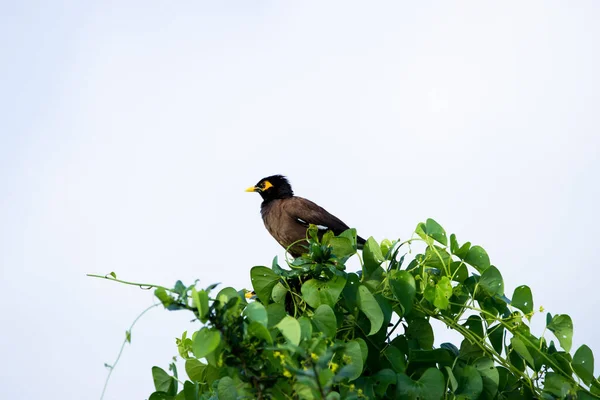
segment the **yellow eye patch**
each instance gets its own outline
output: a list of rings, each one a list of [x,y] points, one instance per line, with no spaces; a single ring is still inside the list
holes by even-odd
[[[273,187],[273,186],[270,181],[265,181],[263,186],[262,189],[264,191],[272,187]]]
[[[271,182],[267,181],[265,181],[262,187],[256,186],[257,187],[254,186],[250,187],[245,190],[247,192],[260,192],[265,191],[274,186]]]

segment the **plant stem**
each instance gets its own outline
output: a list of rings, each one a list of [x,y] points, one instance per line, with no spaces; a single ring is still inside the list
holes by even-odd
[[[401,323],[402,319],[401,317],[389,332],[386,337],[384,341],[385,342],[387,342],[391,335],[399,325]]]
[[[315,379],[317,383],[319,391],[321,395],[322,399],[325,399],[325,395],[324,390],[321,384],[318,373],[317,372],[316,365],[313,364],[313,370],[315,375]]]
[[[127,334],[125,339],[122,344],[120,350],[116,359],[109,369],[109,372],[106,379],[102,392],[100,399],[101,400],[103,399],[110,379],[113,371],[119,361],[124,349],[126,343],[130,342],[131,338],[131,332],[133,328],[137,322],[145,313],[151,309],[160,305],[162,305],[158,303],[147,308],[138,315],[133,322],[130,327]]]
[[[126,281],[111,277],[108,275],[86,274],[86,276],[96,278],[109,280],[128,285],[138,286],[143,289],[147,290],[153,288],[160,288],[173,292],[173,290],[159,285],[153,284],[141,283]]]

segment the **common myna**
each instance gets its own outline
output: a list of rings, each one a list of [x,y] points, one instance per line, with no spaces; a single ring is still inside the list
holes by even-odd
[[[274,175],[262,179],[254,186],[247,188],[246,192],[257,192],[262,196],[261,213],[266,228],[279,244],[288,250],[293,257],[297,257],[307,252],[306,231],[310,224],[317,225],[321,237],[326,231],[332,231],[336,236],[349,228],[345,223],[316,204],[311,201],[301,197],[294,196],[291,186],[286,177],[279,175]],[[366,241],[358,235],[357,240],[358,247],[362,248]]]

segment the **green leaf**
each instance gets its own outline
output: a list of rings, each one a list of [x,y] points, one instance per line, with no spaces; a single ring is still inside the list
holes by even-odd
[[[198,383],[188,381],[184,381],[184,387],[183,391],[179,393],[175,400],[200,400],[200,387]]]
[[[356,229],[351,229],[344,232],[340,235],[336,237],[332,237],[329,241],[329,245],[332,247],[332,251],[341,262],[345,262],[349,257],[356,253]]]
[[[288,277],[294,275],[294,271],[285,270],[280,267],[278,263],[278,258],[279,257],[275,256],[272,262],[272,267],[271,269],[278,275],[284,277]]]
[[[498,354],[502,354],[502,352],[504,345],[504,326],[500,324],[496,325],[488,328],[488,335],[490,342],[495,350]]]
[[[273,344],[273,340],[271,335],[265,325],[257,321],[251,321],[248,327],[248,334],[253,337],[264,340],[269,344]]]
[[[250,274],[253,288],[261,302],[265,304],[269,302],[273,288],[276,285],[280,278],[275,272],[268,268],[263,266],[252,267]]]
[[[194,358],[189,358],[191,359],[186,360],[185,367],[186,372],[188,376],[192,381],[199,382],[204,382],[204,378],[207,366],[207,365]]]
[[[346,277],[335,275],[329,281],[325,281],[317,279],[311,279],[305,282],[301,287],[301,291],[303,298],[311,307],[316,308],[322,304],[326,304],[333,308],[346,284]]]
[[[161,391],[157,391],[157,392],[152,393],[148,399],[149,400],[174,400],[174,398],[173,396],[168,394],[165,392]]]
[[[313,322],[318,330],[325,334],[328,338],[334,338],[336,334],[337,330],[337,322],[335,314],[332,308],[326,304],[322,304],[316,309],[312,318]]]
[[[234,382],[231,378],[226,376],[220,379],[217,388],[218,400],[237,400],[237,392],[236,387]]]
[[[236,291],[233,287],[226,287],[221,290],[217,295],[215,304],[216,308],[220,309],[225,307],[226,309],[237,308],[241,307],[242,299],[241,294]]]
[[[163,392],[169,395],[174,396],[176,393],[176,382],[173,377],[161,368],[156,366],[152,367],[152,373],[154,384],[156,391]]]
[[[514,350],[531,366],[533,367],[535,365],[534,360],[530,353],[525,344],[522,340],[515,336],[513,336],[510,341],[513,349]]]
[[[385,348],[383,352],[383,356],[387,359],[390,365],[395,372],[401,373],[405,372],[406,368],[406,363],[405,356],[396,346],[390,345]]]
[[[179,280],[178,280],[175,285],[173,289],[173,291],[180,295],[180,296],[184,296],[187,291],[187,289],[185,285]]]
[[[354,380],[361,376],[363,368],[363,362],[361,349],[360,344],[356,341],[352,340],[347,343],[344,347],[342,354],[342,359],[345,360],[345,364],[337,374],[341,377],[346,378],[350,381]]]
[[[410,322],[406,331],[406,335],[407,339],[411,340],[415,340],[418,344],[420,348],[427,350],[433,348],[434,339],[434,335],[433,330],[430,324],[427,320],[423,319],[415,319]]]
[[[381,398],[383,398],[389,386],[396,384],[397,379],[396,374],[393,370],[389,369],[382,369],[372,376],[375,382],[374,389],[376,394]]]
[[[368,335],[372,335],[378,332],[382,325],[384,320],[384,316],[380,306],[374,297],[366,286],[360,285],[358,289],[357,298],[358,305],[361,311],[366,315],[370,322],[371,326],[370,333],[369,331]]]
[[[545,377],[544,382],[544,391],[558,397],[560,399],[564,399],[573,389],[571,381],[559,374],[554,372],[548,372]]]
[[[159,300],[166,309],[174,300],[167,292],[163,287],[155,289],[154,294]]]
[[[485,399],[494,399],[498,391],[499,383],[499,371],[495,368],[493,360],[486,357],[483,357],[476,360],[473,365],[479,372],[482,378],[483,388],[483,394]]]
[[[270,329],[274,327],[278,323],[287,315],[285,309],[284,305],[277,303],[272,303],[266,307],[268,318],[268,323],[267,328]]]
[[[494,266],[490,266],[483,272],[479,281],[479,288],[488,296],[492,297],[495,295],[502,295],[504,292],[504,286],[503,279],[498,269]]]
[[[566,352],[570,352],[572,344],[573,324],[570,316],[565,314],[561,314],[559,315],[555,315],[547,326],[548,329],[554,333],[559,342],[561,346]]]
[[[357,232],[355,228],[350,228],[337,235],[337,237],[342,238],[346,238],[350,240],[354,246],[356,246],[357,238]]]
[[[431,237],[439,243],[445,246],[447,245],[447,238],[445,230],[433,219],[427,219],[425,225],[425,233]]]
[[[468,270],[465,263],[461,261],[454,261],[450,263],[450,269],[451,279],[456,282],[463,283],[468,277]]]
[[[369,237],[364,246],[363,253],[363,279],[368,279],[372,273],[376,271],[384,260],[384,256],[381,251],[380,247],[374,239],[373,237]]]
[[[444,310],[448,308],[449,303],[449,299],[452,295],[452,287],[449,277],[443,276],[438,282],[435,287],[435,295],[433,303],[435,307],[439,308],[440,310]]]
[[[267,312],[265,308],[261,303],[256,302],[252,302],[247,305],[244,311],[244,313],[250,321],[255,321],[261,324],[266,327],[268,326],[268,317]]]
[[[590,394],[590,392],[593,393],[592,391],[588,392],[584,390],[580,389],[581,390],[577,390],[577,397],[576,395],[577,400],[598,400],[598,396],[593,396],[595,395]]]
[[[385,272],[383,267],[379,266],[369,277],[362,277],[362,284],[366,286],[373,292],[379,291],[379,287],[384,279]]]
[[[551,354],[551,356],[557,366],[566,374],[571,375],[574,373],[571,363],[572,362],[572,358],[570,354],[563,351],[559,352],[555,350],[555,352]]]
[[[333,392],[328,393],[326,397],[325,396],[325,400],[339,400],[341,398],[339,393],[337,392]]]
[[[598,378],[596,381],[592,382],[590,389],[590,392],[593,394],[600,396],[600,381]]]
[[[589,386],[594,379],[594,358],[593,353],[590,348],[586,345],[582,345],[574,354],[572,363],[572,367],[575,372],[582,380],[585,384]]]
[[[211,385],[217,380],[221,378],[222,377],[227,376],[227,370],[223,368],[219,368],[209,364],[206,369],[205,376],[205,382]]]
[[[309,320],[306,316],[302,316],[298,319],[301,329],[301,340],[310,340],[312,336],[312,325],[310,319]]]
[[[531,289],[527,285],[518,286],[514,291],[511,302],[511,305],[519,309],[530,319],[530,315],[527,314],[532,313],[534,306]]]
[[[442,372],[436,368],[428,368],[423,374],[418,381],[414,381],[404,373],[398,374],[397,379],[396,395],[395,398],[401,400],[439,400],[443,397],[445,389],[445,381]]]
[[[478,346],[476,342],[472,342],[465,338],[461,343],[459,353],[459,357],[460,359],[470,363],[474,360],[484,355],[484,351]],[[518,357],[517,355],[518,360],[522,360]]]
[[[383,239],[380,244],[380,247],[382,254],[387,259],[389,253],[393,246],[393,243],[388,239]]]
[[[301,330],[299,322],[294,318],[288,315],[286,315],[276,326],[289,343],[298,346],[300,342],[301,336]]]
[[[507,368],[499,366],[497,368],[499,375],[499,392],[502,394],[497,397],[502,398],[502,397],[506,398],[506,393],[513,391],[515,388],[517,383],[517,379]]]
[[[417,362],[420,363],[436,363],[440,365],[440,367],[445,365],[449,366],[453,365],[455,358],[454,353],[450,350],[443,348],[436,349],[428,350],[423,350],[411,349],[409,355],[409,363]]]
[[[458,382],[452,370],[449,366],[445,366],[444,369],[446,372],[448,376],[448,385],[450,390],[454,393],[458,388]]]
[[[463,325],[463,326],[467,327],[469,331],[473,333],[478,339],[482,339],[484,337],[483,332],[483,326],[481,318],[477,315],[471,315]]]
[[[367,359],[368,355],[368,347],[364,339],[360,338],[357,338],[353,340],[355,341],[359,344],[361,351],[363,363],[365,363]]]
[[[462,368],[458,366],[454,368],[454,374],[458,381],[458,389],[456,393],[460,398],[469,399],[478,399],[483,391],[483,380],[478,370],[473,366],[467,365]]]
[[[490,263],[489,256],[483,248],[479,246],[472,246],[468,251],[465,257],[464,256],[464,261],[475,268],[481,273],[490,267]]]
[[[347,277],[347,281],[345,286],[342,292],[342,296],[346,303],[347,309],[353,312],[357,309],[358,305],[357,304],[358,288],[360,284],[360,279],[356,273],[348,273]]]
[[[425,287],[423,291],[423,296],[428,302],[433,303],[433,302],[435,298],[435,284],[431,279],[430,281]]]
[[[450,237],[450,250],[452,254],[456,254],[460,247],[459,245],[455,234],[451,234]]]
[[[219,331],[211,329],[205,327],[198,331],[194,337],[192,348],[193,353],[196,358],[201,358],[205,357],[215,351],[220,344],[221,338]]]
[[[432,245],[427,247],[425,253],[425,257],[423,260],[423,265],[430,271],[437,275],[441,274],[445,275],[448,268],[452,262],[452,256],[447,252],[445,248],[436,245]]]
[[[284,303],[288,292],[288,289],[280,282],[278,282],[274,287],[271,295],[274,303]]]
[[[396,271],[391,272],[389,281],[392,292],[402,307],[403,311],[403,315],[409,314],[413,307],[413,302],[416,295],[416,283],[413,275],[409,272],[404,270],[400,271]]]
[[[206,322],[206,318],[208,314],[209,308],[209,302],[208,293],[204,290],[196,291],[196,289],[192,287],[192,297],[194,304],[198,311],[200,321]]]
[[[467,242],[461,246],[459,246],[459,244],[456,238],[456,234],[451,234],[450,239],[450,247],[451,253],[463,260],[467,254],[471,246],[471,242]]]
[[[428,236],[426,232],[426,227],[425,223],[420,222],[417,226],[415,230],[415,233],[425,241],[428,245],[432,245],[434,241],[432,237]]]

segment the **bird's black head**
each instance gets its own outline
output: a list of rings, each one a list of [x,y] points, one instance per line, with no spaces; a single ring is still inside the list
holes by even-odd
[[[281,175],[274,175],[262,179],[255,185],[245,190],[248,192],[258,192],[266,203],[275,199],[282,199],[292,197],[293,193],[291,186],[287,178]]]

